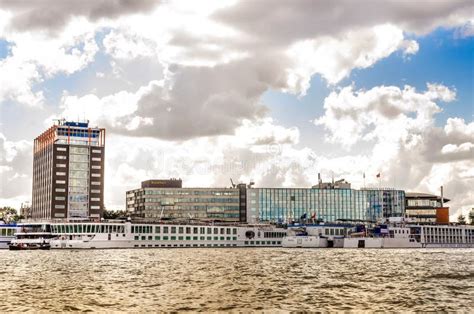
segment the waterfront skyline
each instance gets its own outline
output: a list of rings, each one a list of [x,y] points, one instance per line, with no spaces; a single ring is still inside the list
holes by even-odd
[[[438,193],[442,184],[450,201],[452,220],[462,211],[465,215],[474,205],[474,177],[473,66],[474,33],[473,6],[469,1],[434,1],[423,3],[378,3],[366,0],[353,6],[352,2],[278,1],[241,2],[207,1],[199,3],[138,1],[131,5],[114,2],[70,2],[64,5],[50,2],[13,2],[0,0],[0,103],[1,181],[0,200],[2,204],[16,206],[31,199],[33,139],[57,118],[76,120],[89,119],[92,125],[107,128],[105,206],[111,209],[125,209],[125,191],[135,188],[145,179],[179,177],[189,186],[230,186],[229,177],[242,182],[255,181],[258,187],[308,187],[316,183],[318,172],[326,179],[345,178],[355,186],[389,186],[405,190]]]

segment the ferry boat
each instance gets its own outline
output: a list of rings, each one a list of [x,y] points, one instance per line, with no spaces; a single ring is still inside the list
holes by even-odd
[[[14,224],[0,224],[0,249],[8,249],[9,247],[10,242],[15,238],[15,234],[17,226]]]
[[[45,223],[27,223],[23,224],[17,224],[16,229],[15,237],[11,241],[8,246],[10,250],[49,250],[51,246],[50,243],[52,237],[50,224]]]
[[[280,247],[282,239],[286,234],[286,230],[272,225],[236,225],[214,224],[189,224],[169,223],[149,224],[118,221],[116,222],[60,222],[19,224],[19,230],[13,243],[28,243],[34,240],[36,243],[44,241],[50,245],[51,249],[89,249],[128,248],[150,248],[227,247]],[[41,233],[31,232],[35,229],[41,229]]]

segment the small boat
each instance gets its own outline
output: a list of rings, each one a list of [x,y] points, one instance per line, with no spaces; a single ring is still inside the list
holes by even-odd
[[[52,246],[48,243],[14,243],[14,242],[9,244],[9,250],[49,250],[51,247]]]

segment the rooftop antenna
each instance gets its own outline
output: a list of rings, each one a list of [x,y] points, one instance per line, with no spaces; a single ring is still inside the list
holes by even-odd
[[[231,177],[230,179],[230,183],[231,181],[232,188],[235,188],[236,186],[233,181]]]

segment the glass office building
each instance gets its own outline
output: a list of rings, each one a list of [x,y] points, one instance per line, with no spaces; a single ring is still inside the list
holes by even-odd
[[[240,191],[236,188],[193,188],[143,187],[139,189],[127,191],[126,195],[127,211],[133,214],[134,218],[139,218],[151,220],[168,219],[187,219],[191,218],[196,219],[225,221],[230,222],[237,222],[245,220],[245,213],[241,219],[240,200]]]
[[[304,217],[309,220],[313,217],[316,221],[333,222],[344,220],[365,221],[373,221],[385,217],[400,217],[404,215],[405,207],[405,194],[403,190],[383,189],[366,189],[362,190],[348,189],[323,189],[314,188],[253,188],[247,190],[247,221],[251,223],[260,222],[282,222],[297,221]]]

